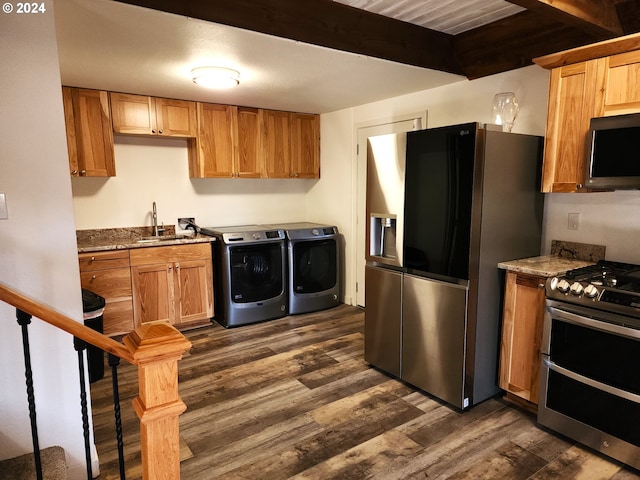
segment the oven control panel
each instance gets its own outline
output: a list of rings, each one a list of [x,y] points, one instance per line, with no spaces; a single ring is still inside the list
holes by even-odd
[[[564,278],[552,277],[546,281],[546,297],[554,299],[568,301],[573,303],[586,304],[592,304],[599,301],[604,289],[590,283],[582,282]]]
[[[600,309],[615,311],[619,313],[624,313],[628,315],[640,316],[640,293],[619,289],[620,288],[606,287],[586,282],[582,282],[564,278],[552,277],[547,280],[545,289],[546,297],[552,299],[576,304],[596,306]]]

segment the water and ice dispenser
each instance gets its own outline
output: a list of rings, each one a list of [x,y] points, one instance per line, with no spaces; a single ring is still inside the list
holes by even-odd
[[[370,214],[370,238],[369,253],[370,257],[376,257],[387,261],[383,263],[395,263],[399,261],[397,242],[397,219],[395,215],[387,214],[383,215],[375,214]]]

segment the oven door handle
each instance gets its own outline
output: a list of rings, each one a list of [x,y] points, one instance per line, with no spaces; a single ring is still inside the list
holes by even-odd
[[[640,395],[636,394],[611,386],[581,375],[558,365],[547,358],[543,358],[543,364],[548,368],[562,375],[589,386],[636,403],[640,405]]]
[[[586,316],[574,313],[552,306],[546,306],[553,320],[554,319],[559,320],[578,325],[624,337],[637,340],[640,340],[640,330],[623,326],[605,321],[595,320]]]

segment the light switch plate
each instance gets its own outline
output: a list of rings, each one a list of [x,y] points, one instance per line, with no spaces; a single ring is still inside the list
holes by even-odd
[[[0,220],[4,220],[8,219],[8,213],[6,201],[6,197],[5,193],[0,193]]]
[[[568,216],[568,229],[571,230],[578,230],[579,228],[580,218],[580,214],[578,213],[569,213]]]

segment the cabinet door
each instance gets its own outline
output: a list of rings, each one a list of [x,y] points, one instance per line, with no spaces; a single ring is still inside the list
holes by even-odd
[[[291,147],[290,143],[291,121],[290,112],[263,110],[264,120],[263,144],[265,157],[265,169],[267,178],[290,178],[292,174],[291,165]]]
[[[157,135],[192,138],[197,136],[197,124],[196,103],[191,101],[158,98],[154,98],[155,104]]]
[[[113,129],[114,133],[151,135],[156,133],[156,118],[154,101],[152,97],[129,94],[110,92],[113,121]]]
[[[263,118],[262,111],[255,108],[237,107],[237,135],[236,176],[243,178],[258,178],[263,176],[264,159],[262,142],[263,130]]]
[[[198,137],[197,141],[198,149],[195,161],[190,163],[190,177],[195,178],[214,178],[219,177],[226,178],[235,176],[234,164],[235,148],[235,125],[236,107],[212,104],[197,103]]]
[[[185,261],[175,264],[175,273],[176,291],[179,292],[176,296],[176,314],[175,323],[185,323],[202,320],[204,318],[211,318],[213,315],[212,264],[210,259],[206,260]]]
[[[108,94],[104,91],[77,88],[63,87],[63,104],[64,108],[71,175],[76,176],[91,176],[104,177],[115,176],[115,166],[112,129]]]
[[[598,102],[599,116],[627,114],[640,112],[640,50],[629,52],[598,59],[598,78],[600,87],[597,91],[598,95]]]
[[[500,355],[499,386],[504,390],[537,405],[538,399],[540,356],[540,349],[542,334],[545,295],[544,286],[546,278],[542,277],[512,272],[506,272],[506,279],[502,334]]]
[[[163,321],[174,323],[175,315],[174,298],[174,266],[171,262],[162,264],[135,266],[131,268],[132,278],[133,300],[135,325],[138,326],[148,322]]]
[[[597,114],[595,100],[597,87],[596,80],[596,60],[585,62],[552,69],[550,87],[548,113],[544,155],[542,192],[571,192],[583,190],[584,181],[585,141],[589,128],[590,119]]]
[[[319,115],[294,113],[292,116],[292,171],[293,177],[300,178],[319,178],[320,174],[319,160],[320,158],[319,135]]]

